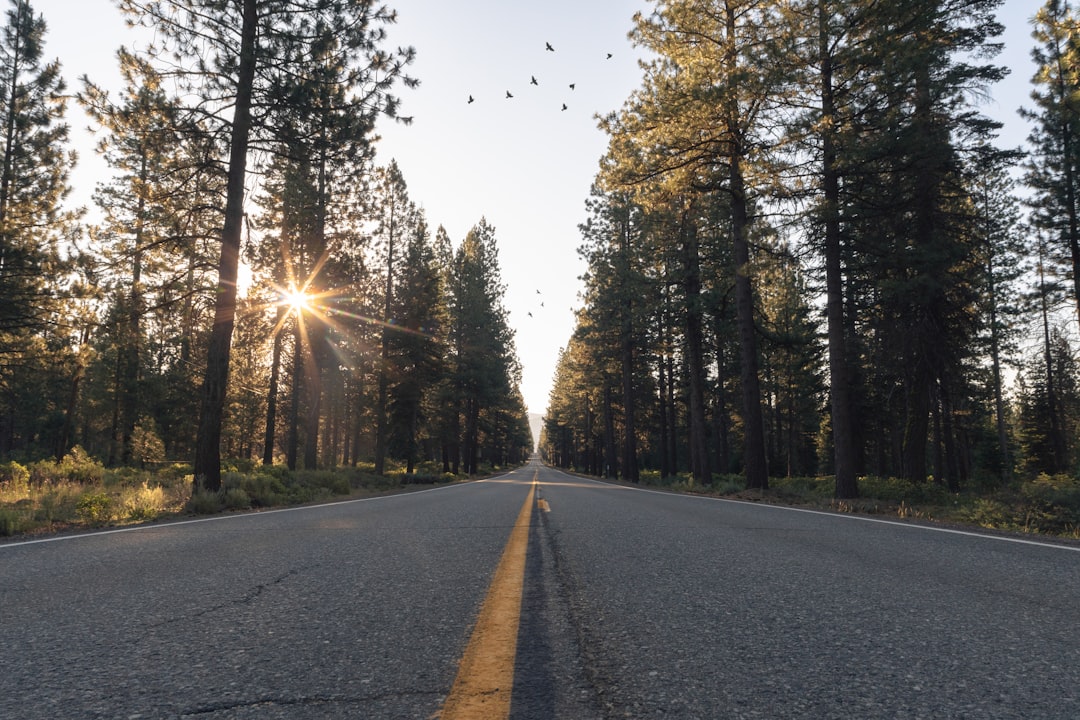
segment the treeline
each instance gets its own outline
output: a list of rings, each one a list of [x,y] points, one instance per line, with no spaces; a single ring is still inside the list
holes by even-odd
[[[636,18],[632,37],[650,56],[641,87],[601,124],[610,137],[582,230],[581,254],[588,263],[584,304],[573,336],[562,353],[547,413],[541,448],[554,463],[635,481],[644,469],[709,484],[714,474],[742,473],[749,488],[767,488],[769,476],[834,475],[836,497],[855,497],[860,474],[940,482],[952,489],[994,486],[1020,473],[1076,473],[1080,390],[1073,346],[1080,295],[1080,75],[1080,25],[1066,1],[1048,0],[1034,18],[1032,106],[1024,111],[1032,126],[1027,152],[1001,146],[996,124],[978,112],[978,103],[1007,72],[994,64],[997,0],[915,0],[895,4],[854,0],[664,0]]]
[[[255,1],[207,4],[186,0],[120,3],[129,20],[155,28],[155,44],[142,51],[118,52],[125,87],[109,93],[84,76],[73,96],[98,125],[99,149],[114,173],[93,195],[101,220],[91,225],[64,205],[75,160],[65,119],[67,93],[59,64],[45,61],[46,22],[26,0],[9,0],[0,49],[0,459],[60,458],[76,445],[111,466],[192,459],[200,489],[220,488],[221,455],[309,469],[372,461],[380,474],[392,460],[411,472],[419,461],[439,463],[444,472],[476,473],[481,466],[521,461],[532,448],[512,332],[507,323],[494,229],[482,219],[456,247],[442,227],[432,231],[395,164],[374,166],[375,118],[396,116],[395,85],[416,83],[405,74],[414,51],[382,49],[393,12],[369,3]],[[241,260],[253,271],[244,289]]]

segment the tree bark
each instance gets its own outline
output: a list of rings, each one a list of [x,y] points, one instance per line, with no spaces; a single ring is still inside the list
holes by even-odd
[[[256,46],[258,0],[242,0],[243,11],[234,116],[232,123],[225,214],[221,237],[221,251],[213,327],[210,336],[193,470],[196,488],[215,492],[221,489],[221,431],[227,389],[232,335],[235,320],[238,272],[243,216],[243,205],[247,154],[251,124],[251,108],[257,59]]]
[[[691,475],[696,482],[706,485],[711,483],[711,470],[708,446],[708,425],[706,419],[704,394],[705,378],[701,292],[700,253],[696,223],[688,210],[683,213],[680,223],[684,269],[684,292],[687,304],[685,318],[686,347],[689,387]]]
[[[835,131],[836,115],[833,81],[833,69],[828,28],[829,15],[825,0],[818,0],[819,53],[821,68],[823,212],[825,243],[826,303],[831,421],[834,450],[834,496],[840,500],[858,497],[851,393],[852,379],[848,370],[848,351],[846,341],[842,268],[842,242],[839,207],[840,198]]]

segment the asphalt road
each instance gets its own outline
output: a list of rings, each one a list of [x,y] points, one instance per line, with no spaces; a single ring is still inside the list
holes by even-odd
[[[511,718],[1080,718],[1080,554],[1076,547],[1013,541],[833,515],[627,489],[528,465],[502,478],[377,499],[68,537],[44,542],[0,544],[0,718],[431,718],[441,707],[518,512],[537,479],[540,499],[529,533]]]

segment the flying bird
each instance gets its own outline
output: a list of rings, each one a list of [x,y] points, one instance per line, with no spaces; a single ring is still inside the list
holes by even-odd
[[[564,102],[562,105],[562,111],[566,111],[568,108],[568,107]]]
[[[606,55],[606,59],[610,59],[613,57],[612,53],[607,53]]]
[[[512,99],[514,96],[509,92],[511,91],[506,91],[506,99]]]
[[[531,79],[530,84],[534,85],[538,85],[538,82],[535,76],[531,76]]]
[[[470,104],[474,102],[475,101],[473,96],[471,95],[469,95],[468,99],[467,104]]]
[[[527,313],[527,314],[529,318],[533,317],[533,314],[530,312]]]
[[[545,49],[548,51],[554,52],[554,48],[552,46],[549,42],[545,42]]]
[[[542,293],[541,292],[538,288],[536,291],[536,292],[538,295]]]
[[[573,90],[575,89],[576,83],[572,83],[568,85],[570,89]]]

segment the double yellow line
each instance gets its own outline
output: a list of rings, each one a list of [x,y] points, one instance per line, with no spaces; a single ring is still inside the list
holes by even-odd
[[[518,515],[486,596],[480,614],[461,661],[455,681],[438,717],[442,720],[495,720],[509,717],[529,532],[538,483],[535,474],[531,489]]]

